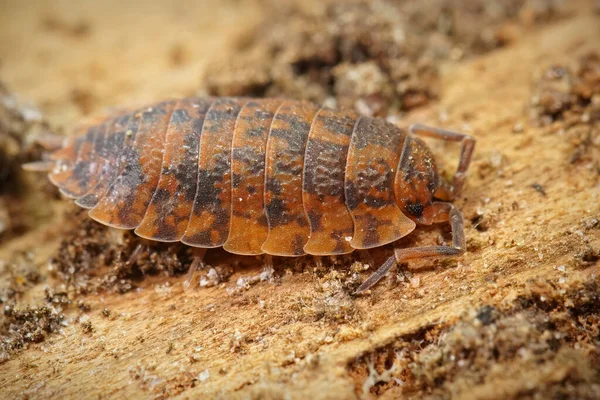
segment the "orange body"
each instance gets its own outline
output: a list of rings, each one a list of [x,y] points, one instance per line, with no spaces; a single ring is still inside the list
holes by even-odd
[[[409,234],[418,223],[431,223],[433,196],[443,185],[432,157],[424,143],[382,119],[360,116],[353,112],[318,107],[310,103],[277,99],[221,98],[188,98],[167,101],[107,120],[100,124],[88,127],[51,155],[56,164],[49,177],[64,194],[75,199],[77,204],[89,209],[90,216],[101,223],[121,229],[134,229],[139,236],[158,241],[180,241],[191,246],[207,248],[220,246],[232,253],[252,255],[265,253],[279,256],[332,255],[381,246]]]

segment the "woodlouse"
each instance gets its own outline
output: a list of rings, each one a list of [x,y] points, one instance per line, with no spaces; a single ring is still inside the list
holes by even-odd
[[[181,241],[187,245],[204,248],[222,247],[229,252],[247,255],[265,254],[278,256],[335,255],[381,246],[396,241],[414,230],[417,223],[426,225],[450,221],[453,245],[397,249],[393,255],[357,289],[357,293],[370,288],[397,262],[426,257],[459,255],[465,248],[462,214],[450,202],[461,191],[476,140],[467,135],[414,124],[408,132],[380,118],[360,116],[353,112],[322,107],[306,102],[277,99],[223,98],[187,98],[166,101],[131,112],[121,113],[84,128],[51,154],[50,161],[28,164],[25,168],[49,171],[50,180],[79,206],[90,209],[90,217],[106,225],[122,229],[133,229],[140,237],[163,242]],[[430,150],[418,135],[462,143],[459,166],[451,183],[440,176]]]

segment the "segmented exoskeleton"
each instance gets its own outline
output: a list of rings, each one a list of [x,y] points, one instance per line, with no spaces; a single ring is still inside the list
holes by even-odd
[[[203,248],[223,247],[228,252],[247,255],[267,254],[276,256],[335,255],[381,246],[396,241],[414,230],[417,225],[450,221],[453,237],[453,245],[399,249],[357,291],[367,290],[396,263],[418,258],[461,254],[465,247],[462,215],[450,202],[461,189],[475,143],[474,139],[467,135],[416,125],[406,131],[382,119],[356,115],[353,111],[332,109],[305,102],[277,99],[223,98],[186,98],[166,101],[131,112],[121,113],[83,129],[50,155],[51,161],[28,165],[30,169],[51,168],[49,177],[61,192],[89,211],[90,217],[103,224],[122,229],[135,229],[136,235],[156,241],[177,242]],[[440,176],[430,150],[417,135],[462,142],[460,165],[451,183]]]

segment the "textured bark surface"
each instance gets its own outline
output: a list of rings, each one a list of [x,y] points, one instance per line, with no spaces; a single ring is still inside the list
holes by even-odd
[[[577,109],[571,99],[562,102],[575,117],[553,110],[554,122],[540,125],[539,109],[547,102],[540,88],[550,67],[576,70],[584,55],[600,53],[600,17],[591,2],[573,2],[563,16],[525,28],[508,22],[501,32],[508,37],[500,48],[439,64],[433,97],[414,107],[399,107],[406,114],[392,120],[403,126],[418,122],[472,133],[479,140],[463,196],[455,202],[465,215],[468,252],[456,261],[414,263],[385,279],[367,295],[352,297],[352,288],[368,276],[365,265],[354,258],[325,259],[321,268],[312,259],[276,260],[274,274],[262,270],[261,259],[233,256],[217,251],[206,262],[216,269],[201,278],[216,284],[183,291],[185,265],[162,266],[163,256],[143,255],[158,273],[135,279],[135,289],[122,294],[99,286],[87,295],[48,267],[50,258],[58,259],[62,240],[79,234],[117,244],[131,239],[73,217],[75,207],[50,194],[36,195],[32,209],[44,207],[54,211],[36,226],[0,242],[0,264],[3,341],[27,323],[47,322],[39,341],[24,337],[24,347],[0,352],[0,398],[165,398],[169,397],[284,398],[386,398],[430,396],[434,398],[533,398],[536,393],[546,399],[562,393],[568,398],[597,398],[600,393],[599,311],[598,286],[600,244],[599,131],[600,78],[599,63],[587,73],[591,100]],[[263,25],[261,3],[205,0],[202,8],[191,2],[51,2],[25,7],[11,0],[0,18],[0,78],[17,97],[34,102],[53,128],[68,128],[84,115],[106,111],[107,106],[134,104],[209,91],[248,94],[257,89],[232,89],[215,77],[201,78],[221,60],[250,60],[247,39]],[[446,227],[416,231],[402,245],[431,244],[450,239]],[[458,148],[432,142],[434,153],[444,155],[444,169],[451,172]],[[44,177],[19,174],[21,192],[30,193]],[[26,209],[30,196],[3,195],[1,204],[18,201]],[[30,304],[51,306],[26,315],[16,314]],[[134,246],[123,257],[141,257]],[[374,253],[377,263],[390,248]],[[286,92],[280,88],[272,82],[267,91]],[[307,84],[305,98],[316,99]],[[372,111],[376,96],[367,96]],[[288,94],[299,98],[296,85]],[[66,287],[68,295],[56,295]]]

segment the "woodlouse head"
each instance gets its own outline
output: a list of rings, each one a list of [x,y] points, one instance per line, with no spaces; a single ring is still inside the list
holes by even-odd
[[[436,191],[445,183],[439,174],[436,162],[431,151],[423,141],[414,137],[408,136],[399,163],[394,182],[394,188],[396,200],[398,205],[406,215],[418,223],[429,224],[433,222],[435,217],[431,205],[435,199]]]

